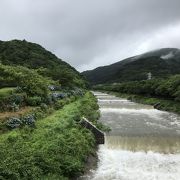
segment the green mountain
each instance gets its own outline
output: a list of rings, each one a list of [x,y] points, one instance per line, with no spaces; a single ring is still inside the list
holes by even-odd
[[[24,39],[23,41],[17,40],[13,40],[11,41],[0,41],[0,60],[1,64],[5,65],[16,66],[18,65],[26,67],[30,69],[35,69],[39,72],[38,73],[44,76],[50,77],[54,80],[55,80],[59,81],[61,85],[68,86],[84,86],[84,81],[81,75],[81,74],[68,64],[60,59],[50,52],[45,49],[41,46],[37,44],[25,41]]]
[[[99,67],[93,70],[85,71],[82,73],[91,84],[100,84],[107,83],[124,82],[129,81],[142,80],[147,79],[147,73],[151,72],[152,73],[152,77],[157,78],[166,77],[170,75],[179,74],[180,74],[180,51],[179,49],[171,48],[165,48],[161,49],[145,53],[137,56],[131,57],[113,64],[107,66]]]

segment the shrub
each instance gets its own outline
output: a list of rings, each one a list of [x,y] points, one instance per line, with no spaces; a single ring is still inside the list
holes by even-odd
[[[28,115],[27,115],[23,117],[19,118],[15,117],[8,118],[10,119],[6,122],[6,126],[10,128],[17,128],[24,125],[33,126],[33,127],[35,126],[35,122],[36,118],[35,119],[35,114],[30,114]]]
[[[17,112],[19,109],[19,105],[18,105],[15,103],[13,103],[10,107],[13,112]]]
[[[50,94],[45,98],[43,98],[43,102],[46,104],[51,105],[58,100],[56,99],[54,99]]]
[[[35,125],[35,115],[33,114],[29,115],[28,115],[22,118],[21,121],[22,121],[24,125],[28,125],[33,126]]]
[[[17,111],[19,108],[20,107],[24,105],[26,100],[26,98],[25,94],[14,94],[12,95],[11,95],[7,97],[1,98],[0,101],[0,111]]]
[[[39,108],[35,108],[37,109],[33,111],[34,115],[35,115],[36,119],[40,119],[46,117],[47,114],[40,108],[42,107],[37,107]]]
[[[52,97],[56,99],[62,99],[68,96],[67,95],[66,93],[54,92],[53,94],[52,92]]]
[[[45,97],[47,96],[49,92],[48,86],[51,82],[51,84],[55,83],[55,82],[47,78],[40,75],[34,70],[30,69],[20,66],[12,66],[4,65],[0,64],[0,84],[8,85],[10,86],[11,85],[18,86],[22,91],[27,93],[28,96],[36,96]]]
[[[9,119],[6,124],[9,128],[16,128],[20,126],[21,126],[22,122],[19,118],[18,118],[13,117]]]
[[[42,100],[42,98],[38,96],[34,96],[32,97],[28,97],[27,100],[27,104],[31,106],[37,106],[41,104]]]
[[[61,109],[64,105],[65,103],[64,102],[60,100],[60,101],[55,102],[54,107],[56,110]]]
[[[11,103],[14,103],[21,106],[22,104],[23,106],[23,104],[26,100],[27,96],[26,98],[26,94],[22,93],[23,94],[14,94],[11,96],[10,96],[8,101]]]
[[[49,108],[48,107],[45,103],[41,103],[40,106],[41,110],[45,111]]]
[[[12,93],[13,95],[13,93],[15,89],[16,88],[12,88],[8,87],[10,88],[1,88],[0,91],[0,99],[4,97],[7,97],[11,95]]]

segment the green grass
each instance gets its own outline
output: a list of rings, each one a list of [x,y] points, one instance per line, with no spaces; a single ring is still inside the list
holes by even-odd
[[[79,176],[83,171],[86,160],[89,154],[94,152],[95,142],[94,138],[91,132],[79,126],[77,122],[83,116],[93,118],[93,114],[97,113],[96,100],[89,92],[84,97],[74,102],[64,106],[63,109],[55,111],[53,114],[36,122],[36,128],[30,128],[26,127],[21,129],[17,129],[4,134],[0,136],[0,179],[68,179]]]
[[[3,98],[11,95],[15,89],[14,87],[10,87],[6,88],[1,88],[0,91],[0,98]]]

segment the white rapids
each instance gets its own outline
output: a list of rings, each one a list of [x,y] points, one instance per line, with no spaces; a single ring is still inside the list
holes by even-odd
[[[112,131],[105,136],[105,145],[100,145],[98,152],[98,166],[96,170],[93,170],[88,174],[82,177],[82,179],[89,180],[180,180],[180,117],[175,114],[157,110],[150,106],[134,103],[124,99],[118,98],[114,96],[98,92],[95,92],[100,107],[101,115],[100,121],[105,124],[111,127]]]
[[[98,169],[94,172],[94,175],[91,179],[89,176],[89,179],[98,180],[179,180],[180,178],[180,155],[178,154],[165,154],[155,153],[151,151],[150,151],[146,153],[141,151],[139,152],[126,151],[115,149],[111,149],[104,146],[101,146],[98,153],[99,159]]]

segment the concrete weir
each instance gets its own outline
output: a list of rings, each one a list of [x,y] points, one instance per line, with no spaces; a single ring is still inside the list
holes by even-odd
[[[83,127],[88,129],[94,134],[96,141],[97,144],[104,144],[105,142],[105,137],[103,136],[105,136],[103,132],[101,131],[89,121],[85,118],[83,117],[81,121],[80,120],[80,125]]]

